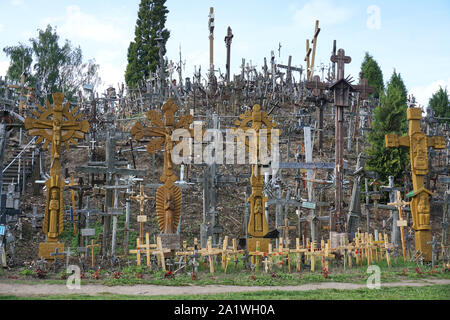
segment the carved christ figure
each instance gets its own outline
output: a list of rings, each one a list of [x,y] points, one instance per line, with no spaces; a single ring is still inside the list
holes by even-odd
[[[53,119],[53,148],[54,158],[56,159],[60,157],[59,150],[60,150],[61,136],[61,121],[58,119]]]
[[[165,217],[165,228],[164,233],[174,233],[173,227],[174,223],[173,219],[174,215],[174,207],[173,198],[171,192],[166,195],[164,207]]]

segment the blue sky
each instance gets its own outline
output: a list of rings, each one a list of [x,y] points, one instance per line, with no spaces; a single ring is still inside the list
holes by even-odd
[[[316,67],[323,63],[328,66],[333,42],[336,38],[338,48],[344,48],[347,55],[352,56],[352,63],[346,66],[346,72],[357,78],[364,54],[367,50],[378,62],[382,69],[385,82],[389,79],[394,69],[401,73],[408,90],[416,96],[421,104],[427,104],[430,95],[441,86],[450,86],[450,43],[448,33],[450,29],[450,1],[390,1],[372,0],[368,1],[294,0],[243,0],[239,1],[231,0],[168,0],[166,4],[169,10],[166,26],[172,33],[167,45],[169,59],[178,61],[180,45],[185,63],[184,77],[193,75],[194,67],[201,65],[203,74],[209,67],[208,16],[210,6],[215,8],[215,66],[224,72],[226,55],[224,39],[227,27],[231,26],[234,35],[231,54],[231,73],[239,73],[242,57],[261,69],[264,57],[270,58],[270,52],[274,49],[278,63],[287,63],[288,55],[292,55],[292,64],[305,67],[305,41],[312,38],[315,20],[319,18],[321,30],[317,45]],[[47,23],[57,27],[57,31],[61,38],[71,40],[72,44],[81,46],[85,59],[94,58],[100,65],[100,75],[103,81],[99,91],[110,85],[117,86],[123,79],[129,42],[134,39],[134,29],[140,0],[38,0],[0,0],[0,48],[20,43],[28,43],[28,38],[37,36],[37,28],[44,29]],[[0,54],[0,76],[5,74],[9,64],[3,50]],[[278,57],[278,43],[281,43],[281,55]]]

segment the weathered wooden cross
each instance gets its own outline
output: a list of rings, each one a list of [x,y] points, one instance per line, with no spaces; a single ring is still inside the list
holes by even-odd
[[[406,251],[405,240],[404,229],[407,225],[407,220],[404,220],[402,215],[403,209],[406,206],[410,204],[410,202],[406,202],[402,200],[400,191],[397,191],[397,201],[389,203],[387,204],[397,207],[399,216],[399,220],[397,222],[397,226],[401,227],[400,228],[401,236],[402,249],[404,262],[406,262]]]
[[[106,132],[106,144],[105,161],[88,161],[86,166],[76,167],[75,170],[82,173],[87,173],[106,174],[106,180],[105,184],[110,186],[114,184],[116,175],[125,175],[144,176],[146,172],[143,170],[129,169],[120,167],[127,165],[128,161],[119,161],[115,159],[116,149],[116,144],[117,140],[126,138],[126,133],[115,131],[114,118],[113,114],[107,114],[107,118],[110,123]],[[103,232],[102,247],[105,248],[105,253],[108,254],[107,249],[109,246],[109,237],[111,229],[111,216],[105,216]],[[105,202],[106,207],[113,207],[113,197],[114,193],[113,189],[107,189],[106,193]]]

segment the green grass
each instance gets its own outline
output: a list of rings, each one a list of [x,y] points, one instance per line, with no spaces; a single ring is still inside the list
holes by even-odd
[[[339,300],[442,300],[450,300],[450,285],[432,285],[434,286],[414,287],[383,287],[379,290],[375,289],[337,290],[339,289],[322,289],[307,291],[264,291],[233,293],[224,293],[205,295],[164,295],[154,296],[132,295],[119,295],[106,293],[94,296],[86,295],[55,295],[31,297],[0,296],[0,300],[137,300],[209,300]]]

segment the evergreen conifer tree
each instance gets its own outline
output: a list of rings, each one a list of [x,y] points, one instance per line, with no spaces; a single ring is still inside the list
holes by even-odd
[[[166,0],[141,0],[138,13],[138,18],[136,22],[134,41],[130,43],[128,50],[128,64],[125,73],[125,80],[127,85],[131,88],[136,87],[140,80],[146,79],[150,74],[150,72],[155,72],[159,63],[159,50],[156,39],[158,30],[161,30],[161,35],[163,39],[163,56],[166,52],[165,46],[170,34],[168,30],[164,28],[168,11],[165,5]]]
[[[380,100],[380,105],[375,109],[374,120],[372,124],[373,131],[369,134],[368,139],[371,145],[367,152],[369,158],[366,162],[367,169],[378,172],[382,180],[387,181],[387,176],[392,175],[396,178],[400,178],[407,167],[409,163],[409,154],[407,148],[385,148],[385,134],[394,133],[400,135],[405,135],[408,131],[408,125],[406,113],[407,107],[407,91],[400,74],[394,71],[385,91],[381,91]]]

